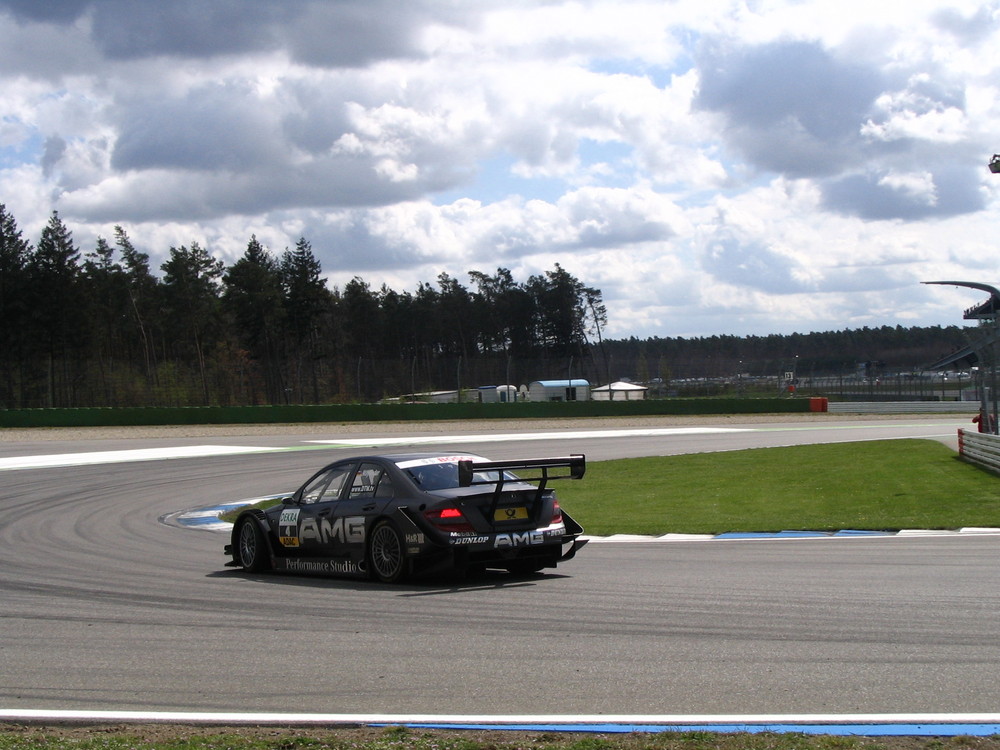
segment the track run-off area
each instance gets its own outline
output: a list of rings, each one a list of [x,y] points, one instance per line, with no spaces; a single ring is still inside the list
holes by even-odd
[[[669,545],[610,539],[591,544],[574,560],[544,575],[517,577],[498,573],[468,581],[434,580],[391,586],[318,578],[248,574],[224,567],[225,528],[178,522],[185,513],[295,488],[312,470],[340,456],[404,450],[467,450],[497,459],[585,452],[590,460],[841,441],[928,438],[955,445],[957,428],[971,426],[967,417],[844,418],[832,415],[789,415],[771,418],[576,420],[554,423],[341,425],[0,432],[0,656],[0,721],[141,721],[415,724],[429,726],[585,728],[594,731],[701,729],[877,734],[994,734],[1000,732],[1000,617],[1000,535],[981,529],[968,533],[761,539],[690,539]],[[628,512],[628,482],[623,476],[621,496],[607,499]]]

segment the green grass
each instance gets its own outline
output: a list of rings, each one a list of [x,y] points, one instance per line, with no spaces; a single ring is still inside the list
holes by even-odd
[[[1000,478],[960,460],[950,448],[933,440],[914,439],[815,445],[591,462],[582,481],[554,483],[562,505],[591,535],[750,532],[793,530],[827,531],[840,530],[956,529],[966,526],[1000,526]],[[239,512],[235,509],[222,517],[231,522]]]
[[[55,728],[33,727],[5,729],[0,725],[0,750],[21,750],[44,748],[48,750],[497,750],[1000,750],[1000,739],[993,737],[976,738],[892,737],[879,738],[767,733],[755,734],[716,734],[702,731],[682,732],[614,734],[610,735],[550,732],[488,731],[481,732],[390,728],[325,729],[251,728],[209,729],[174,727],[137,727]]]
[[[915,439],[757,449],[719,453],[642,458],[588,463],[586,476],[579,482],[560,482],[556,487],[562,506],[592,534],[720,533],[730,531],[832,530],[953,529],[965,526],[1000,526],[1000,478],[959,460],[951,449],[935,441]]]

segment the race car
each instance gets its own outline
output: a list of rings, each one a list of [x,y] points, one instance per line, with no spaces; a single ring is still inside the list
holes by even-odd
[[[346,458],[328,465],[309,478],[295,493],[266,509],[249,506],[237,516],[225,554],[233,558],[228,564],[254,573],[270,570],[368,578],[391,584],[419,574],[451,570],[477,573],[493,567],[520,574],[537,572],[572,558],[585,543],[582,527],[563,510],[548,483],[556,479],[582,479],[586,469],[585,456],[492,461],[477,455],[462,453],[409,453]]]

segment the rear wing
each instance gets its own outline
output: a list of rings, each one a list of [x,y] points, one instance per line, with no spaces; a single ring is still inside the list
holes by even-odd
[[[561,479],[580,479],[585,475],[586,461],[584,454],[574,454],[567,457],[505,460],[485,462],[475,462],[471,460],[458,460],[458,476],[459,486],[466,487],[478,484],[493,484],[504,485],[504,471],[517,472],[519,481],[540,482],[542,489],[548,480]],[[500,482],[481,478],[477,479],[475,475],[488,472],[500,472]],[[525,476],[520,472],[531,472],[531,476]]]

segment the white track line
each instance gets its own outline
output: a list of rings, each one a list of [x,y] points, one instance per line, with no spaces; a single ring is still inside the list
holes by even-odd
[[[0,471],[10,470],[61,467],[140,461],[206,457],[274,451],[273,448],[234,446],[201,445],[158,448],[46,455],[9,457],[0,459]]]
[[[99,711],[77,710],[0,709],[0,720],[121,721],[144,721],[234,724],[248,723],[307,724],[490,724],[498,726],[532,724],[584,725],[588,724],[673,725],[737,724],[746,726],[784,724],[999,724],[1000,713],[857,714],[729,714],[643,715],[619,714],[578,715],[556,714],[487,715],[443,714],[403,714],[381,713],[360,714],[145,711]]]
[[[354,438],[313,440],[305,442],[317,444],[363,447],[367,446],[410,445],[422,444],[527,441],[562,439],[601,439],[627,437],[650,437],[692,434],[713,434],[756,431],[752,428],[692,427],[684,428],[661,428],[606,430],[517,433],[500,433],[422,436],[399,436],[376,438]]]

